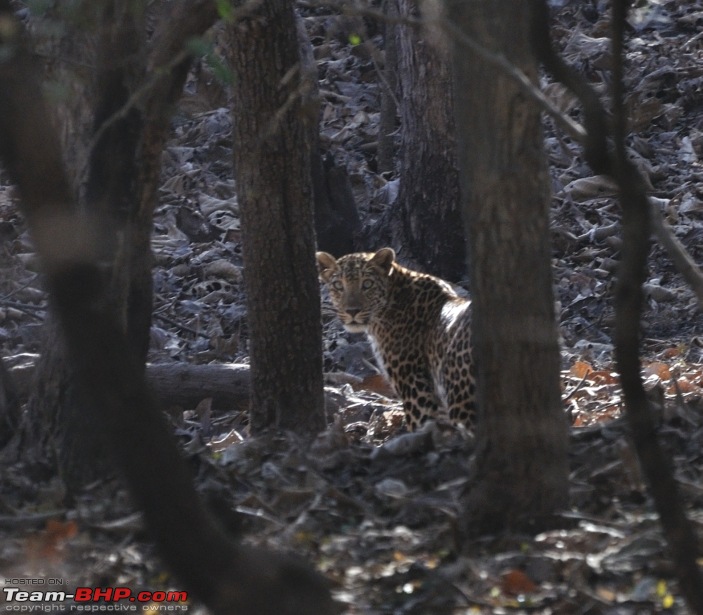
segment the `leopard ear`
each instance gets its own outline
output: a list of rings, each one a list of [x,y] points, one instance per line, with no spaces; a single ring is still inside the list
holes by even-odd
[[[387,273],[390,273],[392,269],[392,265],[395,260],[395,253],[393,249],[388,247],[379,250],[375,253],[370,262],[377,266]]]
[[[324,252],[316,252],[316,257],[319,276],[323,281],[327,281],[331,275],[337,268],[337,263],[335,258],[331,254]]]

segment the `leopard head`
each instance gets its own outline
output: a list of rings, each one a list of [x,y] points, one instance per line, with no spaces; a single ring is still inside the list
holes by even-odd
[[[344,327],[352,333],[364,332],[376,313],[386,305],[388,298],[388,291],[396,253],[390,248],[383,248],[375,253],[356,253],[346,255],[337,260],[331,255],[325,252],[317,252],[316,256],[320,278],[327,286],[331,300]]]

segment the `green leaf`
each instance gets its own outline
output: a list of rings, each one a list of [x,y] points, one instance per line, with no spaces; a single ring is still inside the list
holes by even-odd
[[[211,68],[217,80],[224,85],[233,85],[235,80],[234,74],[228,65],[214,51],[214,46],[212,42],[202,37],[196,37],[187,41],[186,46],[187,50],[194,56],[202,58],[205,63]]]
[[[206,56],[211,53],[213,46],[211,42],[202,37],[195,37],[188,40],[186,44],[186,48],[192,55],[200,57]]]
[[[235,81],[235,77],[233,72],[227,64],[219,57],[213,54],[208,54],[205,58],[207,63],[212,69],[216,78],[224,85],[233,85]]]
[[[228,0],[215,0],[217,8],[218,13],[221,19],[227,22],[231,21],[233,14],[233,8],[232,3]]]

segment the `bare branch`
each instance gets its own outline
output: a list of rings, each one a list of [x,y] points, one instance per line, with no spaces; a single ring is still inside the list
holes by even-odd
[[[676,236],[671,228],[662,215],[660,204],[662,200],[655,197],[649,197],[648,201],[650,208],[651,224],[653,233],[658,239],[669,255],[677,269],[688,283],[694,292],[697,298],[699,309],[703,310],[703,275],[699,267]]]

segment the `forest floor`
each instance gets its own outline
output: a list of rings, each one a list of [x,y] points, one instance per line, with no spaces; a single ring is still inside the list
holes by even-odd
[[[223,520],[255,544],[297,552],[333,580],[337,597],[351,614],[520,613],[594,614],[685,613],[662,535],[621,415],[622,401],[612,355],[612,289],[620,242],[618,202],[582,161],[579,148],[545,121],[553,191],[552,230],[555,283],[561,319],[564,405],[571,421],[571,500],[562,528],[534,536],[487,537],[459,550],[454,528],[473,444],[470,438],[448,427],[402,438],[401,408],[376,377],[367,341],[343,332],[327,303],[323,306],[327,393],[336,408],[331,427],[310,446],[289,437],[249,438],[244,408],[219,408],[204,400],[195,407],[168,409],[202,494],[218,503]],[[155,298],[150,357],[152,363],[247,363],[247,337],[238,212],[231,169],[231,124],[226,95],[204,66],[189,82],[164,158],[164,177],[153,237]],[[631,153],[661,202],[666,219],[696,262],[703,262],[703,4],[664,0],[645,3],[632,14],[628,39],[628,104],[632,120]],[[114,479],[97,482],[68,507],[60,483],[0,454],[0,588],[12,578],[59,579],[62,584],[45,589],[81,586],[180,589],[158,560],[125,490]],[[659,244],[652,244],[644,319],[643,360],[647,386],[663,392],[658,435],[673,462],[688,514],[699,533],[703,530],[703,337],[698,336],[703,321],[695,298]],[[306,7],[304,15],[318,64],[323,102],[322,143],[349,176],[365,226],[372,225],[397,189],[397,177],[381,177],[374,168],[380,104],[377,53],[381,45],[378,23],[342,20],[331,10]],[[25,364],[39,351],[46,303],[31,242],[18,215],[11,188],[0,186],[0,235],[5,240],[0,258],[0,346],[9,366]],[[603,93],[609,81],[608,16],[598,3],[560,1],[553,32],[564,55]],[[544,85],[567,113],[580,117],[572,102],[545,79]]]

